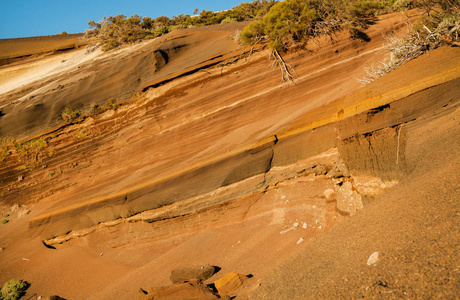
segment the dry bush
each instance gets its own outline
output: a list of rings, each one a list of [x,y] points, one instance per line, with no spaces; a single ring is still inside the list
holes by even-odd
[[[459,45],[460,23],[460,14],[446,17],[441,20],[435,27],[431,29],[426,25],[422,23],[408,24],[408,29],[401,35],[390,36],[385,38],[387,42],[386,46],[390,53],[390,58],[385,61],[380,63],[377,67],[373,66],[365,69],[367,75],[361,79],[357,79],[360,83],[366,84],[386,74],[408,62],[426,53],[443,45]]]

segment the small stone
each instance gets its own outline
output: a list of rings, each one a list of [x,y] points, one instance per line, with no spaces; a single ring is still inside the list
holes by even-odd
[[[334,166],[333,170],[330,171],[331,176],[334,178],[350,177],[350,173],[347,168],[345,164],[342,161]]]
[[[347,215],[353,216],[359,210],[363,208],[362,198],[361,195],[354,190],[352,185],[350,181],[345,181],[341,186],[337,188],[337,192],[336,196],[337,202],[337,210],[341,213]]]
[[[308,227],[307,223],[303,223],[302,227],[303,229],[307,229],[307,225]]]
[[[292,225],[297,228],[297,226],[298,228],[300,224],[297,222],[296,222]]]
[[[323,194],[327,200],[331,199],[331,198],[335,192],[334,191],[333,189],[328,189],[326,190],[325,190]]]
[[[291,227],[290,227],[280,232],[281,236],[282,235],[290,231],[295,229],[295,227],[293,226]]]
[[[19,176],[18,179],[18,181],[23,181],[24,180],[24,176]]]
[[[13,213],[17,211],[19,209],[19,205],[18,204],[14,204],[11,208],[11,212]]]
[[[368,266],[375,265],[377,262],[379,258],[379,252],[374,252],[374,254],[373,252],[367,261],[367,264]]]
[[[296,244],[298,245],[299,244],[303,242],[305,240],[302,238],[300,238],[297,242]]]
[[[21,209],[18,213],[17,218],[21,218],[30,213],[30,210],[29,210],[25,208]]]

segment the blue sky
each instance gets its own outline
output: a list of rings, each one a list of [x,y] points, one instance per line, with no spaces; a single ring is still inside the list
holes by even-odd
[[[114,0],[5,0],[0,0],[0,39],[48,35],[54,35],[62,32],[73,33],[83,32],[88,28],[87,23],[91,20],[99,21],[105,16],[114,16],[120,14],[129,16],[136,14],[153,18],[163,15],[170,17],[175,15],[184,14],[192,15],[195,8],[208,10],[217,11],[231,8],[238,4],[245,2],[252,2],[252,0],[158,0],[134,0],[128,1]]]

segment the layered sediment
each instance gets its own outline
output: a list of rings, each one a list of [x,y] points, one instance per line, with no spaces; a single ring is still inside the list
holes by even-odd
[[[449,109],[458,105],[457,87],[459,86],[460,65],[456,64],[441,65],[443,55],[460,56],[455,48],[441,50],[432,54],[430,59],[417,63],[425,66],[426,73],[418,72],[419,80],[412,80],[408,86],[403,82],[392,82],[386,93],[379,94],[378,98],[371,95],[379,88],[378,84],[388,84],[377,82],[377,87],[371,84],[356,94],[329,104],[339,109],[334,115],[306,126],[302,130],[285,131],[259,143],[250,148],[237,150],[212,161],[202,163],[166,177],[154,180],[107,197],[92,200],[67,207],[36,217],[30,221],[30,228],[43,227],[42,238],[49,239],[71,231],[93,226],[100,223],[122,218],[128,218],[138,213],[172,205],[176,202],[199,196],[261,174],[268,174],[273,167],[282,167],[320,154],[332,148],[337,148],[339,155],[351,174],[358,176],[377,176],[386,180],[394,180],[410,173],[412,166],[408,165],[405,158],[406,146],[404,124],[434,111]],[[235,195],[222,198],[223,202],[250,194],[258,187],[264,188],[277,181],[281,181],[288,178],[273,178],[272,182],[265,180],[256,184],[254,189],[246,189]],[[396,72],[409,72],[410,65]],[[369,110],[359,111],[366,107],[372,107],[372,102],[376,107]],[[437,65],[442,72],[427,66]],[[363,95],[370,95],[368,104]],[[331,171],[335,166],[328,166]],[[177,215],[184,214],[178,210]],[[344,108],[343,104],[351,105]],[[350,112],[358,113],[352,116]],[[189,212],[195,211],[191,207]],[[217,204],[211,201],[210,205]]]
[[[315,297],[374,296],[381,292],[404,294],[397,281],[384,270],[411,270],[404,277],[419,271],[410,260],[412,235],[419,241],[416,256],[429,248],[431,235],[444,242],[436,249],[445,272],[439,275],[448,291],[452,291],[454,269],[446,266],[455,238],[448,240],[449,211],[455,211],[452,185],[459,139],[458,124],[460,77],[460,51],[455,47],[443,47],[418,58],[364,87],[355,79],[365,75],[364,68],[385,58],[382,35],[398,30],[408,19],[404,14],[384,15],[366,30],[371,41],[352,40],[346,35],[338,35],[334,43],[325,40],[309,45],[309,50],[284,55],[299,75],[294,85],[280,83],[279,72],[268,67],[264,48],[258,48],[249,59],[239,55],[245,51],[230,38],[241,25],[218,26],[177,31],[161,38],[102,54],[97,48],[77,49],[18,60],[0,68],[4,80],[0,86],[0,132],[28,143],[18,143],[1,156],[0,172],[1,214],[10,215],[8,223],[0,228],[0,248],[3,264],[0,281],[20,275],[32,283],[31,292],[53,291],[67,298],[132,299],[140,286],[145,289],[169,284],[171,270],[202,265],[218,266],[223,269],[205,283],[210,285],[225,273],[252,274],[234,295],[258,298],[294,298],[309,294]],[[62,114],[67,105],[87,116],[64,122]],[[66,282],[80,282],[79,287],[59,286],[43,279],[43,273]],[[379,261],[370,270],[365,261],[376,251],[380,251]],[[345,278],[354,284],[342,294],[329,280],[348,287]],[[406,268],[393,244],[404,249]],[[423,277],[432,294],[432,272]],[[430,174],[440,182],[438,190],[429,180]],[[433,204],[439,194],[439,215]],[[367,274],[374,282],[361,281]],[[300,290],[292,285],[313,287]],[[431,255],[422,259],[434,263]],[[426,222],[436,230],[423,227]]]

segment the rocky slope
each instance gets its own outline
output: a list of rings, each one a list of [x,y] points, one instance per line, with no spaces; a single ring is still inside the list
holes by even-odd
[[[225,64],[245,51],[230,38],[240,24],[179,31],[157,39],[104,54],[93,48],[78,49],[30,61],[25,59],[0,68],[1,134],[34,141],[11,153],[0,165],[2,210],[9,222],[0,226],[2,271],[1,282],[17,276],[32,283],[27,294],[56,295],[71,299],[131,299],[137,297],[137,290],[169,285],[171,270],[208,264],[222,269],[204,282],[217,285],[230,279],[217,280],[230,271],[249,276],[240,287],[220,293],[239,298],[311,298],[437,296],[454,297],[458,289],[458,234],[455,230],[458,216],[456,167],[458,163],[458,105],[460,85],[460,50],[446,47],[419,58],[364,87],[356,79],[364,75],[364,68],[384,58],[383,36],[401,28],[408,19],[403,14],[385,15],[367,30],[370,42],[351,40],[344,34],[333,43],[326,40],[309,46],[310,51],[296,52],[285,56],[300,76],[295,85],[281,84],[278,72],[269,68],[264,50],[260,48],[249,60],[241,58],[234,64]],[[65,122],[61,118],[66,106],[90,115]],[[366,266],[367,257],[376,251],[380,253],[378,264]],[[105,106],[108,101],[112,108],[100,113],[93,108]],[[178,288],[184,292],[197,284],[193,283]],[[41,147],[34,146],[44,132]]]

